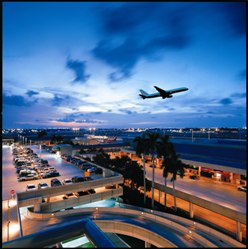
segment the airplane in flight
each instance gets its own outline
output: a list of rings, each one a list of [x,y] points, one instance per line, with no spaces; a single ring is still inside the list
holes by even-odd
[[[180,92],[189,90],[188,88],[184,87],[168,90],[164,90],[156,86],[153,87],[159,92],[155,93],[149,94],[143,90],[141,88],[140,90],[141,94],[138,94],[144,99],[149,98],[162,97],[163,99],[168,98],[172,98],[173,96],[172,94]]]

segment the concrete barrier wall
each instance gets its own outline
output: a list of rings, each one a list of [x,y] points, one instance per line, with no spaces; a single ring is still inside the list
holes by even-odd
[[[95,220],[96,225],[100,227],[100,229],[104,231],[104,232],[108,232],[122,234],[137,238],[141,240],[145,241],[157,247],[168,248],[173,248],[177,247],[171,242],[155,233],[152,232],[148,230],[134,225],[125,223],[118,221],[109,221]]]
[[[188,227],[192,227],[196,229],[199,229],[218,238],[220,238],[224,241],[231,244],[235,247],[245,247],[243,244],[229,236],[218,231],[209,227],[193,221],[189,219],[181,217],[180,216],[162,212],[154,210],[143,208],[138,208],[140,212],[144,211],[148,214],[154,214],[157,216],[161,216],[165,218],[174,220],[176,222],[183,223],[187,224]],[[130,205],[126,204],[122,204],[122,207],[129,209],[137,209],[137,207]]]
[[[116,207],[113,211],[113,208],[109,209],[110,208],[102,208],[98,209],[98,213],[99,212],[107,213],[106,212],[116,213],[134,216],[137,218],[138,217],[142,217],[149,220],[161,223],[162,224],[174,229],[174,230],[179,231],[183,234],[188,235],[190,235],[193,239],[196,238],[197,238],[197,242],[203,245],[203,246],[212,247],[216,247],[215,245],[203,237],[191,231],[191,234],[189,234],[189,229],[173,221],[160,216],[158,216],[154,214],[148,213],[144,211],[143,212],[129,209],[125,209],[121,208],[122,209],[116,209]]]
[[[123,191],[122,187],[117,189],[113,189],[107,190],[104,192],[97,193],[68,199],[54,202],[45,203],[41,203],[40,205],[41,207],[40,212],[42,212],[49,213],[68,208],[94,202],[119,196],[123,195]]]
[[[76,183],[71,185],[60,186],[48,188],[46,189],[36,190],[24,192],[17,193],[18,197],[19,206],[22,207],[30,205],[32,205],[32,200],[29,201],[29,204],[26,204],[28,200],[29,199],[33,199],[37,197],[51,197],[68,193],[82,191],[89,189],[92,189],[100,187],[104,187],[108,185],[122,184],[123,182],[123,177],[121,176],[111,176],[113,177],[104,178],[80,183]]]
[[[82,208],[75,210],[68,210],[64,212],[57,212],[53,214],[36,214],[29,211],[28,214],[30,217],[38,219],[49,219],[52,217],[60,217],[66,215],[79,213],[82,214],[87,214],[92,215],[92,219],[94,216],[98,216],[98,220],[100,218],[98,215],[109,213],[112,215],[119,214],[133,217],[137,218],[138,217],[161,223],[162,224],[174,229],[174,230],[179,231],[183,234],[190,236],[203,246],[206,247],[217,247],[213,243],[193,231],[189,235],[189,229],[171,220],[169,220],[164,217],[158,216],[154,214],[148,213],[143,210],[143,213],[139,210],[130,209],[122,208],[116,208],[101,207],[97,208]],[[119,227],[108,231],[105,226],[106,232],[120,233],[138,238],[138,235],[131,230],[130,229],[130,224],[125,224],[125,229],[122,231],[122,227]],[[140,239],[144,240],[155,245],[154,242],[154,234],[150,242],[149,241],[147,236],[141,233],[139,236],[141,236]],[[113,220],[110,221],[110,223],[115,222],[113,216]],[[106,223],[106,221],[102,221],[102,223]],[[109,223],[107,226],[112,226]]]

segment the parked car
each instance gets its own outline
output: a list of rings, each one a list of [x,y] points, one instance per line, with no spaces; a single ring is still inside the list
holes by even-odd
[[[78,165],[78,163],[82,160],[74,158],[72,160],[71,158],[71,163],[76,164],[74,165]]]
[[[199,176],[195,175],[190,175],[190,179],[196,180],[199,179]]]
[[[104,187],[106,188],[104,189],[116,189],[116,186],[114,185],[109,185]]]
[[[37,180],[39,178],[37,174],[27,174],[29,175],[19,177],[18,180],[19,181],[35,180]]]
[[[247,188],[247,186],[245,185],[239,185],[241,186],[237,186],[237,190],[240,191],[246,192]]]
[[[72,180],[70,179],[65,179],[62,181],[62,185],[68,185],[73,184]]]
[[[92,167],[90,164],[85,165],[87,164],[83,165],[81,165],[80,168],[85,171],[86,171]]]
[[[20,174],[20,171],[25,170],[29,170],[31,169],[24,165],[22,166],[20,166],[16,168],[16,173],[19,174]]]
[[[94,173],[96,171],[96,167],[92,166],[86,170],[89,171],[87,172]]]
[[[51,187],[57,186],[61,186],[63,184],[56,178],[52,179],[51,180]]]
[[[26,165],[26,162],[28,161],[18,161],[15,165],[15,167],[20,167],[18,166]]]
[[[77,197],[87,195],[89,195],[89,192],[87,191],[78,191],[80,192],[76,192],[75,194]]]
[[[85,164],[85,161],[81,161],[81,159],[77,164],[77,166],[81,166]]]
[[[44,178],[48,178],[60,176],[59,172],[55,171],[51,171],[53,172],[48,172],[43,174],[42,177]]]
[[[90,189],[87,191],[91,194],[93,194],[97,192],[93,189]]]
[[[65,157],[66,161],[70,162],[70,161],[72,158],[72,156],[67,156]]]
[[[35,184],[28,184],[26,187],[26,191],[28,191],[37,190],[37,186],[36,188]]]
[[[72,176],[72,181],[73,183],[84,182],[85,181],[84,177],[80,176],[74,176],[73,178]]]
[[[27,176],[29,174],[36,174],[38,173],[34,170],[28,169],[26,167],[22,167],[22,168],[19,172],[19,177]]]
[[[43,159],[41,159],[40,162],[42,165],[48,165],[48,161]]]
[[[76,198],[74,197],[78,197],[76,196],[72,193],[68,193],[64,195],[63,198],[63,199]]]
[[[42,182],[38,184],[38,189],[44,189],[49,188],[48,184],[46,182]]]

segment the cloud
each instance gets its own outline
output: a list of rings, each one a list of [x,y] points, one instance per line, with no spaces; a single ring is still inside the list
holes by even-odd
[[[73,60],[69,59],[68,59],[66,63],[66,67],[69,69],[73,70],[73,71],[75,74],[75,79],[73,80],[74,84],[76,82],[80,82],[80,81],[84,83],[85,82],[89,79],[90,75],[85,73],[86,69],[86,61]]]
[[[97,123],[101,124],[103,122],[101,121],[87,118],[85,117],[89,116],[88,114],[80,113],[73,113],[71,114],[67,114],[65,117],[61,118],[55,119],[56,122],[61,122],[70,123],[74,122],[75,123]],[[99,113],[94,113],[97,114]],[[51,121],[53,121],[52,119]]]
[[[52,100],[52,105],[55,106],[60,106],[64,104],[68,104],[68,103],[70,99],[70,97],[68,96],[64,96],[56,94],[55,94],[53,99]]]
[[[66,122],[70,123],[72,122],[80,124],[84,124],[87,123],[85,124],[89,123],[100,124],[104,123],[102,121],[90,119],[84,119],[78,120],[80,119],[75,120],[73,119],[63,118],[61,119],[57,119],[54,121],[65,123],[63,122],[68,123]]]
[[[113,9],[103,9],[105,10],[101,13],[102,15],[102,20],[104,20],[103,25],[105,30],[109,33],[117,33],[117,34],[129,32],[135,29],[141,24],[140,20],[146,21],[145,20],[153,13],[158,7],[158,5],[155,5],[151,3],[142,3],[142,8],[140,8],[140,4],[137,4],[134,3],[130,4],[124,4],[121,6],[117,8]],[[127,17],[128,14],[128,19]]]
[[[32,90],[30,90],[25,93],[30,97],[33,97],[31,96],[36,95],[40,93]]]
[[[28,101],[22,96],[18,95],[14,95],[8,96],[4,94],[3,95],[3,104],[7,105],[20,106],[27,106],[25,107],[31,106],[36,103],[37,103],[37,100],[32,101]]]
[[[135,66],[139,59],[140,55],[140,49],[141,48],[137,47],[136,42],[131,38],[127,38],[123,43],[119,45],[111,44],[111,41],[108,40],[104,40],[98,43],[98,44],[92,51],[92,52],[98,59],[102,60],[118,70],[110,74],[110,78],[112,81],[116,81],[120,80],[124,78],[129,78],[131,75],[132,68]]]
[[[238,98],[246,98],[246,93],[245,92],[243,93],[235,93],[231,95],[231,97]]]
[[[99,115],[103,113],[101,112],[92,112],[91,114]]]
[[[102,40],[98,42],[94,49],[92,49],[92,53],[96,58],[101,60],[115,69],[115,71],[109,74],[110,81],[118,81],[126,78],[130,78],[133,74],[133,69],[141,59],[154,59],[157,54],[159,57],[167,50],[177,50],[185,48],[189,46],[191,42],[191,39],[188,33],[187,24],[184,11],[181,9],[174,9],[165,3],[127,3],[129,4],[124,4],[117,8],[109,10],[105,10],[106,14],[102,14],[103,27],[108,39]]]
[[[130,115],[131,114],[136,114],[137,112],[136,111],[132,111],[127,109],[121,109],[123,108],[117,110],[119,111],[126,114]]]
[[[223,105],[229,105],[233,103],[233,101],[229,98],[224,98],[220,100],[219,103]]]
[[[232,33],[236,36],[241,36],[246,34],[246,3],[244,2],[230,2],[228,3],[219,3],[222,10],[226,18],[227,22],[231,28],[232,29]]]

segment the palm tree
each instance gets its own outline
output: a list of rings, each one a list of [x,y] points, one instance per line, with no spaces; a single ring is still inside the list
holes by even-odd
[[[182,179],[184,175],[184,168],[185,164],[183,163],[182,162],[179,158],[180,155],[175,153],[171,156],[173,157],[169,157],[165,162],[166,165],[164,175],[167,176],[168,176],[169,172],[170,174],[171,172],[172,176],[171,180],[173,184],[173,188],[174,204],[174,208],[175,212],[177,210],[176,203],[175,185],[176,178],[178,173]]]
[[[158,142],[159,137],[160,139],[160,134],[156,133],[147,133],[145,134],[145,138],[147,145],[147,151],[151,154],[152,160],[152,210],[154,207],[154,162],[155,154],[158,150],[159,143]]]
[[[106,168],[109,168],[110,163],[111,165],[111,160],[109,155],[102,150],[93,158],[95,163]]]
[[[174,150],[175,152],[173,144],[169,141],[169,136],[167,135],[162,135],[159,140],[158,156],[161,156],[162,158],[162,163],[164,182],[164,206],[166,209],[166,190],[168,173],[169,173],[166,168],[169,163],[169,159],[172,154],[173,156]]]
[[[131,161],[131,163],[127,163],[125,166],[124,174],[123,175],[124,179],[130,179],[131,181],[131,187],[133,190],[138,188],[136,187],[139,186],[142,184],[142,173],[143,175],[142,169],[141,169],[139,164],[135,161]]]
[[[143,134],[142,136],[138,136],[134,138],[133,142],[136,143],[136,148],[135,146],[136,152],[136,153],[140,158],[140,156],[142,157],[143,169],[143,175],[144,193],[144,205],[146,205],[146,177],[145,160],[145,154],[146,154],[148,150],[147,146],[146,139]]]

